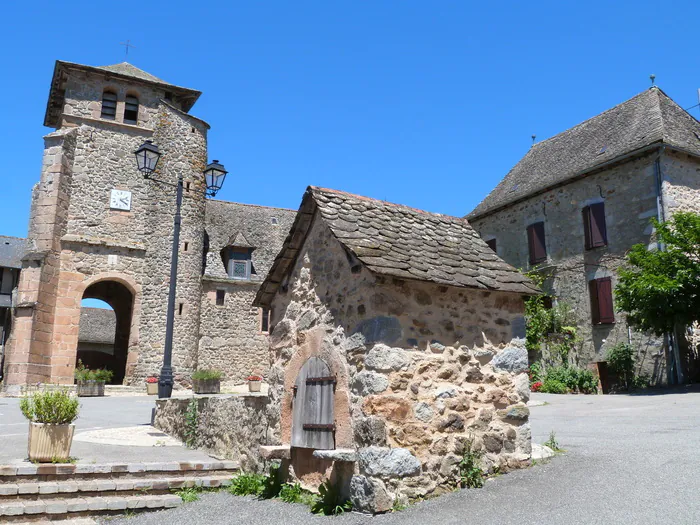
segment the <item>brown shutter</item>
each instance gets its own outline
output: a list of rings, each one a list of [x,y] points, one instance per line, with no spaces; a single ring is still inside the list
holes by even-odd
[[[585,243],[585,249],[588,250],[592,248],[591,233],[591,211],[590,206],[585,206],[582,211],[584,225]]]
[[[589,282],[589,286],[591,299],[591,304],[592,320],[593,324],[612,324],[615,322],[613,302],[611,277],[596,279]]]
[[[486,240],[486,244],[492,249],[492,251],[496,252],[497,242],[495,238],[487,241]]]
[[[586,249],[590,249],[607,245],[607,232],[606,227],[604,203],[597,203],[583,208],[583,214],[585,237],[585,245]]]
[[[546,260],[547,255],[546,248],[545,239],[544,222],[537,222],[527,227],[529,254],[529,260],[530,264],[537,264]]]

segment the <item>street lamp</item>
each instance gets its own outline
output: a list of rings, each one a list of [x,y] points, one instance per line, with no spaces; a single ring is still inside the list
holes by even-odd
[[[176,289],[179,248],[179,241],[181,222],[181,207],[183,196],[183,177],[180,171],[177,183],[176,208],[171,259],[170,280],[167,311],[167,319],[163,363],[159,379],[158,398],[171,398],[173,386],[172,359],[172,351]],[[145,178],[167,185],[172,185],[172,183],[150,178],[155,171],[161,155],[156,145],[147,139],[134,153],[136,157],[138,170],[142,172]],[[215,160],[206,166],[204,173],[206,186],[206,192],[201,192],[208,196],[215,196],[222,186],[227,172],[222,164]]]

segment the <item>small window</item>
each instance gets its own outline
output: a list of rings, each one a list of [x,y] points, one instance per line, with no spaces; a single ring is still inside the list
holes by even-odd
[[[229,248],[229,257],[227,265],[227,270],[229,277],[237,279],[250,279],[251,274],[254,273],[252,269],[251,250],[247,248]]]
[[[101,114],[101,118],[112,120],[114,120],[116,115],[117,99],[117,95],[110,91],[103,92]]]
[[[227,291],[218,289],[217,291],[216,289],[216,305],[218,306],[222,306],[225,304],[225,300],[226,292]]]
[[[132,96],[127,96],[125,100],[124,118],[124,122],[130,124],[137,124],[138,118],[139,101],[136,97]]]
[[[188,252],[189,250],[189,242],[185,241],[183,244],[183,252]]]
[[[585,237],[585,248],[588,250],[607,245],[607,234],[605,216],[604,203],[597,203],[583,208],[583,217]]]
[[[278,225],[279,222],[277,217],[272,217],[271,220],[271,224],[274,225]]]
[[[527,231],[529,254],[529,261],[531,265],[538,264],[546,260],[547,256],[545,237],[544,222],[537,222],[527,227]]]
[[[589,280],[589,289],[591,302],[592,324],[614,324],[615,320],[614,315],[611,277]]]
[[[269,331],[270,310],[267,308],[262,308],[261,315],[261,332],[266,333],[270,332]]]
[[[178,308],[178,315],[181,316],[183,314],[184,304],[185,303],[179,303]]]
[[[491,249],[492,251],[496,252],[497,244],[497,242],[495,238],[492,239],[488,240],[487,239],[486,243]]]

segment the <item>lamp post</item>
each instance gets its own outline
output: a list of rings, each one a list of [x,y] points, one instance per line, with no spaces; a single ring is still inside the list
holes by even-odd
[[[179,253],[179,241],[181,222],[181,207],[183,196],[183,177],[181,171],[176,185],[176,211],[174,219],[173,242],[172,246],[170,276],[165,341],[163,361],[158,384],[158,398],[171,398],[173,385],[172,360],[172,347],[173,339],[177,273]],[[136,157],[138,170],[142,172],[145,178],[161,184],[172,185],[171,183],[152,178],[161,155],[156,145],[147,139],[134,153]],[[221,188],[227,173],[222,164],[215,160],[206,166],[204,173],[206,188],[205,195],[213,197]]]

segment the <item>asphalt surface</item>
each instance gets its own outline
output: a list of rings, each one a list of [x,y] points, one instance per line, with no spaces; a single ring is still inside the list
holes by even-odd
[[[350,513],[336,518],[312,516],[305,506],[286,504],[280,501],[260,501],[247,497],[234,497],[224,492],[204,494],[198,502],[184,504],[176,509],[104,521],[113,525],[180,524],[303,524],[326,521],[338,524],[476,524],[480,525],[529,524],[698,524],[700,520],[700,392],[679,391],[662,395],[618,396],[578,396],[534,395],[534,399],[548,404],[530,408],[534,442],[544,443],[552,430],[565,453],[527,469],[503,475],[488,481],[483,489],[462,490],[414,505],[403,511],[374,517]]]
[[[76,421],[76,436],[85,431],[145,425],[150,425],[152,410],[155,406],[154,397],[144,396],[107,396],[96,398],[81,398],[80,416]],[[178,460],[190,461],[207,460],[212,458],[202,452],[179,447],[141,447],[88,443],[74,440],[71,449],[71,456],[76,457],[79,463],[138,462],[148,461],[155,462]],[[25,460],[27,455],[28,423],[20,411],[18,398],[0,397],[0,464],[18,463]]]

